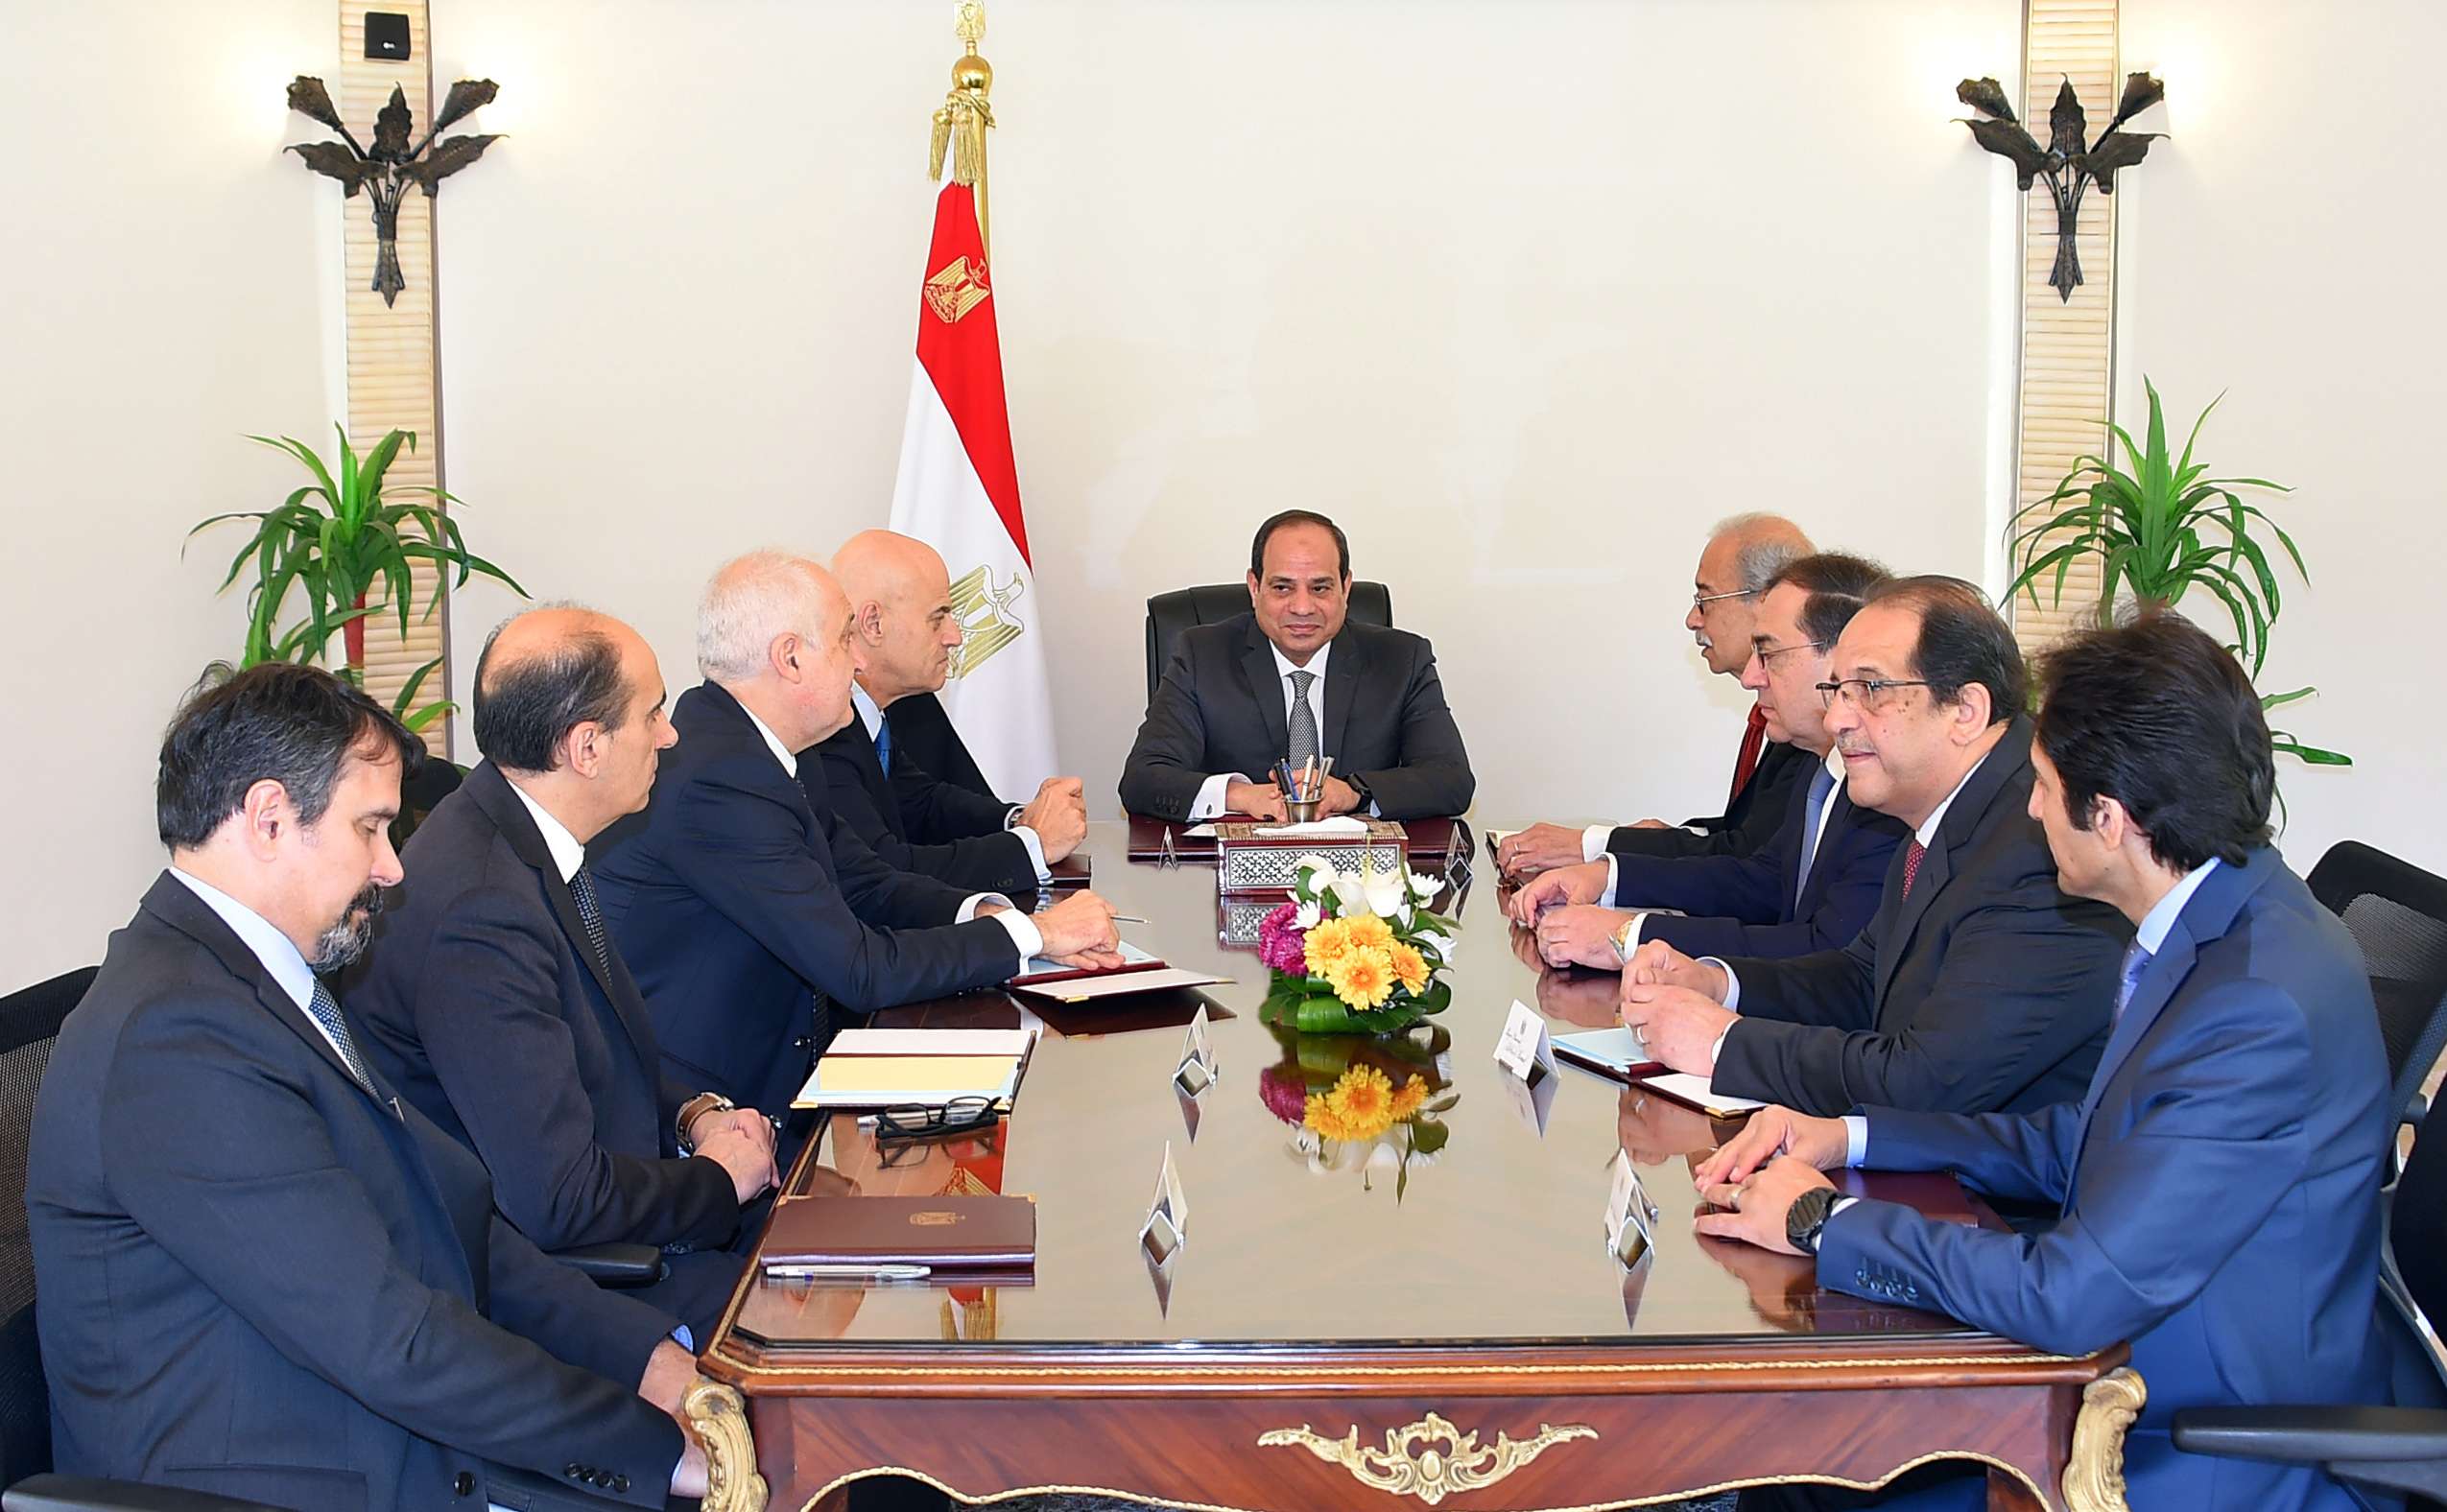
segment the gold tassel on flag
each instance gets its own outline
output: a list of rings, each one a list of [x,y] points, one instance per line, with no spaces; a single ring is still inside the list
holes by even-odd
[[[955,182],[971,187],[982,245],[990,266],[990,233],[988,229],[986,130],[995,125],[988,98],[992,82],[992,67],[976,52],[985,31],[984,5],[978,0],[961,0],[955,28],[966,50],[953,68],[953,86],[944,104],[934,115],[930,160],[930,179],[940,181],[949,147]]]

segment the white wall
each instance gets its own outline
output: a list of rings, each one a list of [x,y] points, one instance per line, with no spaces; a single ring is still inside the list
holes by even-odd
[[[1821,536],[1914,569],[1981,572],[1990,476],[1995,277],[2011,278],[2010,180],[1951,123],[1955,79],[2018,65],[2013,0],[1690,0],[1664,4],[1010,0],[990,7],[995,283],[1021,479],[1052,642],[1065,759],[1104,813],[1145,700],[1140,628],[1148,593],[1239,576],[1253,525],[1293,503],[1328,510],[1350,531],[1358,574],[1393,583],[1398,622],[1433,636],[1491,818],[1709,810],[1721,791],[1746,697],[1702,669],[1677,623],[1706,524],[1738,508],[1784,508]],[[473,541],[544,596],[582,596],[646,630],[675,689],[695,682],[689,618],[702,576],[725,555],[772,540],[820,552],[887,516],[933,191],[922,176],[928,124],[956,53],[945,5],[436,0],[437,79],[489,74],[504,89],[479,124],[511,137],[444,189],[440,219],[448,473]],[[467,697],[475,643],[511,602],[489,588],[458,601],[459,696]]]
[[[2282,846],[2305,869],[2338,838],[2361,839],[2447,872],[2447,810],[2433,800],[2447,724],[2437,695],[2436,564],[2447,552],[2447,523],[2430,446],[2447,404],[2439,356],[2447,326],[2437,287],[2442,187],[2427,68],[2447,47],[2447,11],[2426,0],[2360,0],[2352,6],[2305,7],[2283,0],[2125,0],[2125,53],[2131,66],[2154,66],[2169,84],[2168,138],[2127,180],[2134,191],[2123,205],[2118,414],[2140,437],[2146,372],[2181,427],[2225,390],[2199,445],[2213,474],[2263,476],[2296,489],[2269,508],[2303,550],[2314,585],[2284,576],[2285,602],[2262,687],[2272,692],[2315,683],[2320,696],[2279,711],[2281,726],[2358,758],[2350,772],[2279,765],[2291,819]],[[2187,610],[2223,634],[2227,622],[2213,600]]]
[[[7,881],[0,885],[0,991],[92,961],[165,858],[154,836],[152,787],[160,729],[205,662],[242,649],[243,594],[212,595],[244,532],[207,535],[180,561],[185,528],[212,512],[274,505],[289,486],[279,458],[241,439],[248,431],[325,437],[334,411],[326,396],[325,272],[320,224],[332,216],[338,191],[277,152],[316,129],[287,114],[283,87],[295,73],[326,69],[335,53],[335,15],[321,0],[262,0],[203,14],[175,0],[83,0],[77,5],[15,5],[0,31],[0,455],[8,461],[10,592],[0,595],[9,731],[0,747],[0,791],[9,796]]]

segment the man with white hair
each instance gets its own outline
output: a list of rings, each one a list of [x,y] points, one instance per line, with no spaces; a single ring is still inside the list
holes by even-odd
[[[1497,854],[1505,874],[1516,880],[1559,866],[1597,862],[1607,855],[1665,858],[1752,854],[1777,834],[1794,784],[1805,781],[1816,762],[1788,743],[1768,740],[1764,711],[1753,705],[1739,747],[1725,811],[1722,815],[1693,818],[1678,828],[1654,817],[1624,826],[1539,823],[1505,839]],[[1711,673],[1739,678],[1749,656],[1759,598],[1784,568],[1815,551],[1808,537],[1788,518],[1752,511],[1726,518],[1712,531],[1695,572],[1695,593],[1684,622]]]
[[[1083,966],[1119,964],[1110,905],[1084,891],[1032,918],[996,894],[976,894],[884,865],[853,834],[827,835],[797,780],[797,756],[851,721],[851,607],[837,581],[816,561],[767,550],[732,560],[716,572],[699,606],[698,655],[706,682],[678,698],[671,719],[679,735],[643,813],[606,833],[589,853],[607,921],[647,999],[664,1060],[675,1076],[772,1115],[784,1116],[832,1032],[831,1003],[859,1013],[1001,982],[1040,954]]]

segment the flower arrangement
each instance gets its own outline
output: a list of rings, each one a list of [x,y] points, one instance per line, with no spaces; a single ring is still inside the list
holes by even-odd
[[[1438,1028],[1428,1038],[1301,1034],[1277,1028],[1275,1033],[1287,1050],[1286,1059],[1259,1074],[1260,1099],[1276,1118],[1295,1129],[1289,1152],[1315,1173],[1359,1169],[1365,1190],[1371,1190],[1376,1176],[1393,1173],[1399,1201],[1413,1167],[1432,1164],[1450,1139],[1448,1127],[1437,1117],[1457,1104],[1437,1060],[1451,1040]]]
[[[1296,862],[1290,899],[1260,921],[1259,956],[1272,973],[1272,987],[1259,1013],[1263,1020],[1309,1033],[1384,1034],[1407,1028],[1448,1005],[1451,988],[1437,974],[1452,961],[1459,926],[1427,907],[1446,886],[1441,880],[1400,869],[1342,871],[1323,857],[1308,856]]]

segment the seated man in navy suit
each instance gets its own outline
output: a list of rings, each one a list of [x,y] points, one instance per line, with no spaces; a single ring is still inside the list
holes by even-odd
[[[775,1117],[785,1116],[834,1029],[834,1004],[857,1013],[1003,982],[1038,955],[1087,967],[1120,963],[1109,904],[1084,890],[1033,916],[1014,910],[1005,896],[961,888],[886,865],[849,830],[829,837],[807,798],[797,756],[854,719],[849,691],[856,658],[848,602],[829,573],[813,561],[771,551],[748,554],[718,570],[699,607],[697,657],[707,681],[679,697],[671,717],[679,736],[643,812],[607,829],[588,851],[608,927],[646,998],[660,1051],[674,1076]]]
[[[2316,1468],[2190,1455],[2173,1448],[2167,1423],[2182,1407],[2263,1403],[2381,1404],[2389,1392],[2375,1311],[2388,1083],[2371,994],[2355,944],[2269,843],[2274,764],[2258,697],[2233,656],[2187,622],[2168,614],[2083,636],[2048,660],[2030,801],[2069,891],[2110,903],[2138,927],[2116,995],[2114,1034],[2084,1097],[2032,1111],[1972,1117],[1867,1107],[1829,1120],[1770,1107],[1695,1172],[1714,1212],[1698,1219],[1699,1231],[1817,1257],[1819,1284],[1844,1293],[1938,1311],[2046,1351],[2079,1356],[2128,1339],[2148,1403],[2126,1442],[2124,1467],[2133,1507],[2348,1510],[2362,1503]],[[1932,1219],[1896,1204],[1837,1196],[1821,1170],[1841,1166],[1954,1172],[1984,1192],[2055,1208],[2055,1224],[2028,1237]],[[1976,1507],[1984,1503],[1979,1468],[1936,1465],[1882,1499],[1785,1487],[1744,1493],[1745,1508],[1840,1506]]]
[[[667,1316],[549,1260],[497,1214],[483,1166],[402,1099],[364,1052],[362,1028],[317,978],[361,954],[399,864],[388,839],[404,771],[422,747],[381,705],[320,669],[275,661],[238,673],[192,697],[164,736],[155,789],[159,832],[172,856],[58,1036],[33,1116],[25,1194],[57,1468],[302,1508],[430,1512],[486,1506],[495,1465],[511,1465],[630,1505],[662,1508],[668,1491],[703,1496],[704,1461],[671,1416],[696,1373]]]
[[[1077,777],[1048,777],[1026,807],[1009,805],[938,777],[894,743],[890,711],[900,699],[941,689],[963,635],[942,557],[923,542],[883,529],[854,535],[836,555],[832,570],[850,602],[859,663],[850,691],[857,718],[798,757],[803,783],[829,834],[850,829],[887,864],[973,890],[1031,892],[1051,882],[1050,866],[1071,855],[1084,837],[1083,788]]]
[[[1519,888],[1507,907],[1513,923],[1534,927],[1545,962],[1618,970],[1642,941],[1663,940],[1690,956],[1794,957],[1847,944],[1877,909],[1891,854],[1907,833],[1900,819],[1850,803],[1817,684],[1827,676],[1833,646],[1864,601],[1887,577],[1882,567],[1855,556],[1824,553],[1785,565],[1760,598],[1742,682],[1755,693],[1768,739],[1809,754],[1812,777],[1794,786],[1776,835],[1750,854],[1669,857],[1606,854],[1601,860],[1544,871]],[[1616,905],[1646,904],[1678,912],[1627,911]]]
[[[1348,624],[1349,549],[1343,532],[1322,515],[1294,508],[1270,517],[1254,535],[1247,577],[1251,614],[1182,631],[1124,767],[1118,791],[1125,811],[1177,822],[1228,812],[1283,819],[1281,789],[1270,774],[1276,761],[1333,758],[1320,814],[1363,812],[1395,819],[1457,815],[1467,810],[1476,786],[1458,726],[1446,703],[1428,641],[1407,631]]]
[[[486,1162],[502,1213],[547,1251],[618,1241],[664,1248],[665,1279],[629,1294],[663,1307],[705,1338],[740,1274],[742,1260],[724,1249],[741,1228],[741,1209],[773,1183],[773,1128],[763,1117],[666,1073],[643,998],[603,923],[583,846],[613,820],[643,808],[674,732],[663,709],[665,687],[652,649],[625,623],[581,609],[549,606],[510,619],[488,638],[477,665],[472,727],[485,759],[417,829],[402,853],[408,874],[349,989],[373,1063],[419,1110]]]

